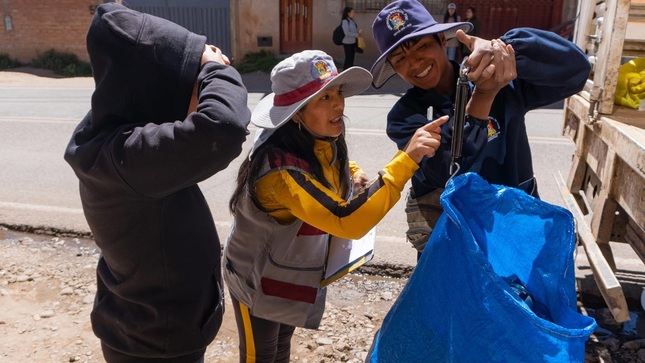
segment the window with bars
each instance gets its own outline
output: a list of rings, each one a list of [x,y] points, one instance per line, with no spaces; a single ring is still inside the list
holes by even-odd
[[[392,2],[391,0],[345,0],[345,6],[351,7],[357,12],[377,12],[379,11],[388,4]],[[431,14],[443,14],[449,1],[447,0],[419,0],[420,4],[421,2]]]

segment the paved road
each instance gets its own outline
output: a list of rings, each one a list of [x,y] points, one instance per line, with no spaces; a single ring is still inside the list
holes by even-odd
[[[0,169],[0,224],[40,226],[65,230],[88,231],[78,196],[76,177],[62,158],[67,141],[78,121],[88,111],[93,84],[90,78],[55,79],[14,72],[0,72]],[[402,81],[394,80],[385,89],[350,98],[347,102],[346,112],[349,117],[348,140],[351,155],[370,175],[376,173],[396,152],[395,146],[384,133],[386,114],[404,89]],[[558,171],[567,176],[574,147],[573,143],[561,135],[562,113],[561,105],[529,112],[527,123],[533,154],[535,169],[543,199],[554,204],[563,205],[552,174]],[[404,206],[401,200],[377,227],[377,241],[382,247],[377,258],[392,263],[414,263],[415,253],[406,243],[404,237],[405,225]],[[233,183],[241,156],[226,170],[200,184],[210,204],[221,235],[227,234],[231,219],[226,207],[228,199],[233,190]],[[249,106],[252,110],[268,89],[268,78],[261,74],[245,74],[245,82],[250,90]],[[248,138],[242,155],[246,155],[252,138]]]

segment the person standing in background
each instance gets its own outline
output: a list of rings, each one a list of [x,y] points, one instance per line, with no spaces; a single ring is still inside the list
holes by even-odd
[[[480,26],[480,22],[476,14],[476,8],[471,6],[467,8],[466,13],[466,21],[471,23],[473,26],[470,30],[465,33],[471,36],[479,37],[481,31]],[[465,57],[471,54],[470,50],[463,42],[460,46],[461,52],[462,57]]]
[[[361,34],[362,30],[358,28],[358,26],[354,19],[355,10],[350,7],[345,7],[343,11],[342,26],[345,36],[342,41],[344,49],[345,58],[342,70],[345,70],[353,66],[356,52],[357,41],[357,37]]]
[[[455,3],[449,3],[445,14],[443,19],[443,23],[454,23],[461,22],[461,18],[456,12],[456,7]],[[457,50],[460,44],[457,38],[455,37],[450,39],[446,40],[446,51],[449,60],[454,61],[457,59]]]

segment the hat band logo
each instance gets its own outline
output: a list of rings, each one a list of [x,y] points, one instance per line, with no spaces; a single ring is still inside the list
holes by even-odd
[[[325,60],[319,59],[314,59],[311,64],[311,75],[314,80],[318,79],[318,80],[322,81],[332,75],[332,68]]]
[[[400,31],[412,24],[406,24],[408,20],[408,14],[402,10],[396,9],[388,14],[386,22],[388,28],[393,31],[393,36],[397,36]]]

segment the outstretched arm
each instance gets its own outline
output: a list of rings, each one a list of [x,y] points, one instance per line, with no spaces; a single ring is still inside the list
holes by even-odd
[[[577,92],[583,88],[591,70],[591,66],[585,54],[572,42],[553,32],[529,28],[517,28],[509,31],[500,38],[515,49],[518,75],[516,83],[524,101],[526,110],[538,108],[561,100]]]

